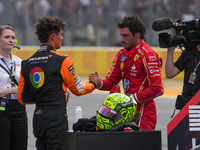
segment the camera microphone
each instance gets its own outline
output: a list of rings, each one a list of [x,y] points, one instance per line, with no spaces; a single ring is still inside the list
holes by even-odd
[[[173,22],[171,18],[165,17],[163,18],[157,19],[153,21],[152,26],[153,30],[158,31],[170,29],[172,26],[173,28]]]

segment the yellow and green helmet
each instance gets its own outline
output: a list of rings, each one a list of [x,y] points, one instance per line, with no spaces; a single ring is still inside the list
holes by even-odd
[[[133,119],[135,115],[136,109],[135,105],[130,97],[124,94],[120,93],[112,93],[114,94],[110,94],[104,101],[99,108],[97,112],[96,119],[96,124],[98,128],[103,129],[110,129],[114,126],[121,123],[127,122],[131,122]]]

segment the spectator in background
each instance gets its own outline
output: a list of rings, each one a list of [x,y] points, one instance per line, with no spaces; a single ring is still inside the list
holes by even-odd
[[[36,20],[41,17],[47,14],[49,14],[50,10],[51,10],[51,6],[48,0],[34,0],[32,6],[33,4],[33,14],[35,18],[35,20]]]
[[[24,21],[24,11],[25,13],[24,9],[25,5],[23,0],[17,0],[13,3],[15,3],[15,12],[16,16],[14,17],[15,19],[15,23],[14,21],[15,26],[19,27],[17,28],[21,30],[21,32],[24,31],[25,26]]]
[[[165,17],[169,17],[175,19],[181,18],[185,14],[191,14],[198,19],[199,13],[198,9],[200,2],[196,0],[185,1],[181,0],[155,0],[151,1],[143,0],[125,0],[63,0],[8,0],[6,1],[2,1],[4,5],[4,8],[10,8],[8,9],[4,9],[4,17],[0,19],[5,23],[9,23],[14,26],[16,31],[28,35],[26,39],[33,39],[32,37],[33,35],[28,33],[33,33],[33,26],[39,17],[45,14],[49,14],[58,16],[67,21],[71,22],[69,28],[72,29],[67,31],[67,35],[73,37],[68,42],[68,46],[83,46],[87,44],[86,37],[83,41],[83,35],[86,30],[88,24],[93,24],[98,34],[98,39],[97,46],[114,46],[118,39],[114,38],[115,34],[113,28],[115,20],[117,19],[117,21],[122,17],[127,14],[133,13],[138,15],[143,21],[147,27],[148,36],[146,37],[145,42],[152,46],[158,46],[158,34],[154,35],[151,31],[152,29],[150,25],[152,21],[157,18]],[[31,41],[25,40],[19,40],[25,45],[36,45],[37,41],[35,39]],[[15,5],[19,5],[19,13],[16,13],[16,9],[18,9]],[[18,36],[19,39],[23,39],[24,36],[20,37]],[[112,38],[114,42],[110,42],[110,38]],[[23,32],[19,31],[21,27]],[[84,15],[84,12],[87,12],[86,15]],[[88,9],[89,11],[83,11]],[[153,41],[151,37],[154,37]]]
[[[2,23],[4,16],[4,5],[2,1],[3,0],[0,0],[0,16],[1,20],[0,18],[0,24],[3,24],[3,21]]]
[[[79,0],[79,7],[80,7],[78,11],[79,20],[83,21],[82,22],[82,24],[80,21],[81,26],[86,26],[90,21],[90,14],[91,10],[90,12],[91,3],[90,0]]]

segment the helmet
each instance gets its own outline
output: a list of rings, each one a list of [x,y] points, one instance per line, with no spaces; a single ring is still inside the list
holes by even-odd
[[[132,121],[136,111],[136,109],[135,105],[130,97],[124,94],[120,93],[112,93],[114,94],[110,94],[104,101],[99,108],[97,112],[96,119],[96,124],[98,128],[103,129],[110,129],[114,126],[118,124],[126,122],[130,122]]]

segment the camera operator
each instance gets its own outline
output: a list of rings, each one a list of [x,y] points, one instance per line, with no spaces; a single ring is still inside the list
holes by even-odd
[[[183,85],[182,96],[180,95],[177,96],[176,107],[176,109],[182,109],[189,100],[197,93],[200,88],[200,63],[200,45],[196,46],[198,47],[194,47],[189,49],[185,49],[179,57],[175,63],[174,62],[174,57],[173,57],[176,46],[168,47],[167,50],[167,56],[165,66],[165,70],[166,78],[170,79],[175,77],[177,75],[182,71],[184,70],[184,80]]]
[[[178,95],[177,98],[175,106],[176,109],[182,109],[189,100],[197,93],[200,88],[200,83],[199,85],[200,79],[200,73],[199,69],[200,61],[199,55],[200,57],[200,19],[191,20],[187,21],[181,18],[174,21],[171,18],[167,17],[163,17],[165,18],[160,18],[153,21],[152,26],[153,30],[158,31],[167,30],[173,28],[176,34],[172,36],[172,35],[166,32],[162,33],[159,34],[159,46],[162,48],[167,48],[167,56],[165,66],[165,70],[166,78],[170,78],[169,79],[173,78],[177,75],[182,71],[184,70],[184,79],[183,86],[182,95]],[[174,51],[176,47],[180,48],[183,52],[182,53],[176,62],[174,64]]]

